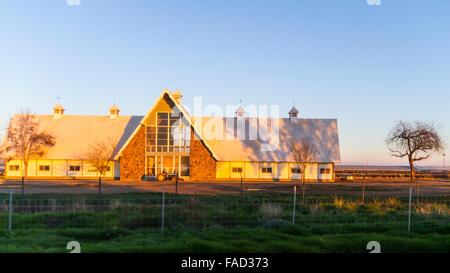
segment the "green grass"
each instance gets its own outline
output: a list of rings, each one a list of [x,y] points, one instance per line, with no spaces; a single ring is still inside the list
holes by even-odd
[[[167,231],[163,236],[155,229],[142,229],[133,231],[106,229],[66,229],[54,231],[48,230],[15,231],[0,237],[0,252],[68,252],[65,248],[68,242],[75,240],[81,242],[82,252],[107,252],[194,253],[229,253],[236,252],[253,253],[258,252],[269,253],[286,252],[301,253],[361,253],[368,252],[365,248],[368,241],[379,241],[384,253],[427,253],[431,252],[440,253],[450,253],[450,234],[419,234],[403,232],[394,232],[378,233],[374,232],[354,233],[331,233],[320,235],[304,233],[299,226],[288,226],[283,228],[248,228],[244,227],[226,228],[215,228],[204,230]]]
[[[365,253],[368,241],[379,241],[383,252],[433,252],[450,253],[449,197],[430,197],[421,199],[421,204],[413,204],[411,232],[408,232],[408,199],[399,197],[368,198],[364,205],[356,197],[309,196],[303,205],[299,199],[296,208],[295,226],[291,224],[292,214],[292,194],[255,194],[244,196],[241,203],[239,195],[180,195],[176,205],[172,194],[166,195],[164,234],[161,234],[161,193],[138,193],[102,196],[103,209],[94,209],[99,199],[91,195],[27,195],[25,201],[25,212],[21,213],[19,195],[14,198],[15,210],[12,223],[13,231],[7,232],[8,214],[7,206],[9,195],[0,195],[0,252],[69,252],[65,248],[69,240],[81,242],[82,252],[175,252],[179,253],[262,252],[270,253],[281,252],[309,253],[314,252],[346,252]]]

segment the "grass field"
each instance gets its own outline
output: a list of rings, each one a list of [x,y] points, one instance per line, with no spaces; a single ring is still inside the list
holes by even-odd
[[[371,197],[363,205],[357,197],[319,196],[308,196],[303,205],[300,197],[297,201],[294,224],[292,224],[293,194],[247,194],[241,200],[239,195],[179,195],[176,200],[174,194],[166,194],[164,206],[164,231],[162,235],[162,195],[157,193],[132,194],[104,195],[100,205],[96,195],[27,195],[22,213],[20,195],[14,198],[14,212],[12,218],[12,231],[8,232],[8,195],[0,195],[0,252],[68,252],[65,247],[69,241],[79,241],[83,252],[176,252],[180,253],[209,252],[366,252],[366,244],[370,241],[379,241],[383,252],[450,252],[449,197],[423,197],[418,205],[413,201],[411,221],[411,232],[408,232],[408,197]]]

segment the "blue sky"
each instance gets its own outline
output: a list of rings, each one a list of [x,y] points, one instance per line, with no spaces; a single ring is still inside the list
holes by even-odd
[[[264,1],[260,0],[219,1],[81,0],[81,6],[70,6],[63,0],[0,0],[0,125],[5,126],[9,117],[23,107],[39,114],[50,113],[58,95],[68,114],[104,114],[115,99],[123,115],[144,115],[164,88],[172,91],[178,88],[184,95],[184,102],[189,108],[195,96],[202,96],[205,104],[238,104],[242,98],[244,104],[279,104],[283,116],[292,106],[293,99],[303,118],[338,118],[342,163],[399,164],[407,165],[407,161],[392,159],[382,142],[394,121],[399,119],[433,121],[439,125],[445,141],[450,145],[450,1],[381,0],[381,6],[369,6],[365,0]],[[429,165],[442,165],[442,155],[437,155],[422,164]]]

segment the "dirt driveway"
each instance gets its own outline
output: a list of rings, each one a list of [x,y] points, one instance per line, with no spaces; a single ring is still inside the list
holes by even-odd
[[[48,181],[25,181],[25,194],[98,194],[98,185],[97,181],[79,180],[68,180]],[[102,187],[102,193],[109,194],[140,192],[175,192],[175,183],[171,182],[162,183],[150,181],[105,181]],[[240,192],[240,182],[180,182],[178,185],[178,192],[182,194],[213,194],[222,193],[235,194]],[[366,183],[366,194],[369,196],[379,195],[380,196],[392,196],[405,195],[409,194],[409,188],[412,187],[415,194],[416,184],[406,181],[374,180],[368,180]],[[356,181],[354,182],[316,183],[307,183],[307,190],[308,194],[321,195],[361,195],[361,183]],[[289,182],[243,182],[243,192],[292,192],[294,184],[299,187],[299,183]],[[450,181],[442,181],[435,180],[421,182],[421,195],[428,196],[450,196]],[[9,193],[11,190],[15,195],[21,192],[21,181],[0,180],[0,193]]]

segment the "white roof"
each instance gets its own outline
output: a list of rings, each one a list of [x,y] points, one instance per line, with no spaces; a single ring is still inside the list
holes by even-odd
[[[286,118],[277,119],[279,126],[279,143],[273,151],[264,151],[260,148],[266,143],[260,140],[249,140],[249,132],[258,132],[258,118],[241,118],[245,120],[245,140],[236,139],[236,130],[227,130],[227,122],[237,117],[190,117],[184,108],[172,95],[168,90],[164,90],[146,116],[118,116],[116,120],[112,120],[109,116],[64,115],[61,119],[54,119],[52,115],[35,115],[40,122],[41,128],[55,135],[55,146],[49,148],[44,157],[50,159],[80,159],[80,154],[92,143],[103,140],[117,141],[117,145],[113,156],[118,160],[122,151],[138,131],[138,126],[149,115],[160,99],[167,95],[175,104],[184,115],[188,122],[192,124],[192,119],[195,133],[200,135],[211,120],[220,125],[218,127],[222,136],[219,140],[203,136],[203,142],[214,158],[219,161],[250,161],[273,162],[293,162],[289,145],[294,140],[299,140],[306,137],[314,144],[318,153],[316,162],[333,162],[338,163],[340,159],[340,154],[337,123],[337,119],[297,119],[292,121]],[[14,122],[15,115],[10,122]]]
[[[331,162],[338,163],[340,160],[340,154],[337,123],[337,119],[296,119],[294,122],[287,118],[281,118],[277,119],[279,123],[279,145],[276,145],[274,151],[262,151],[262,143],[269,143],[266,141],[261,141],[260,137],[255,140],[250,140],[249,131],[258,132],[259,124],[257,118],[245,118],[245,136],[244,140],[237,139],[236,126],[234,130],[227,130],[226,124],[227,120],[231,123],[234,117],[191,117],[196,121],[197,131],[202,132],[202,136],[207,142],[220,161],[232,161],[291,162],[295,161],[291,154],[290,143],[295,140],[300,140],[305,137],[313,143],[318,153],[315,162]],[[221,140],[214,139],[210,136],[206,135],[205,128],[211,128],[212,124],[216,124],[220,133],[214,136],[219,136]],[[203,130],[200,129],[200,123]]]
[[[115,120],[111,120],[109,116],[68,115],[64,115],[61,119],[54,119],[52,115],[35,115],[40,124],[40,128],[54,135],[55,139],[55,145],[47,150],[44,158],[49,159],[80,159],[81,154],[88,148],[89,144],[104,140],[105,141],[113,141],[117,143],[115,154],[122,147],[141,121],[142,116],[120,116]],[[13,115],[11,122],[15,120],[17,115]]]

